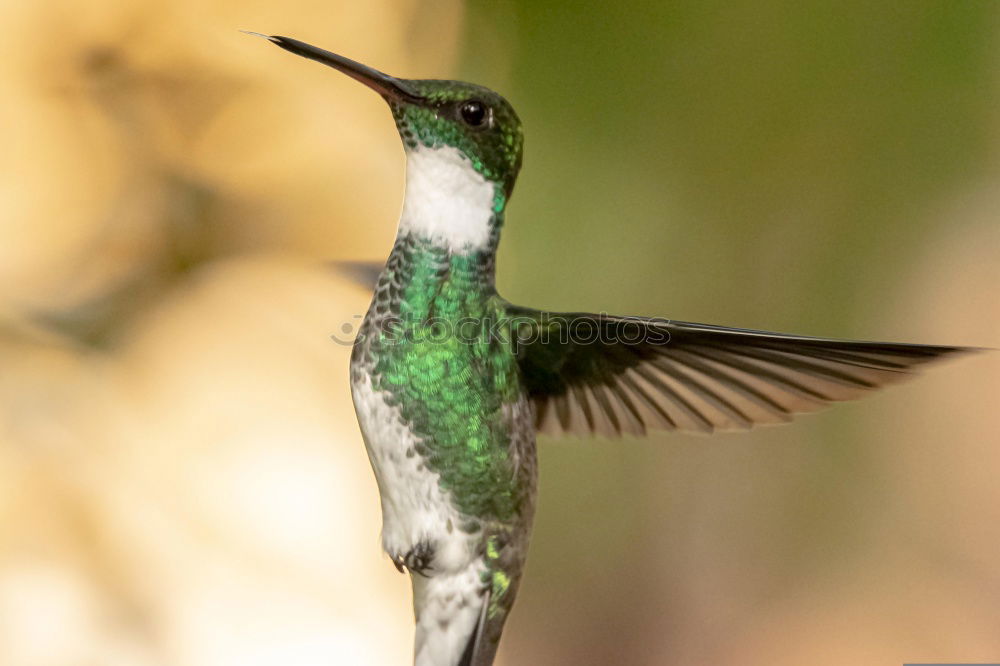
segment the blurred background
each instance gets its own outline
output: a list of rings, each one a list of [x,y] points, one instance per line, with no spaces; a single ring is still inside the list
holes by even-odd
[[[694,0],[605,2],[412,0],[314,1],[0,0],[0,487],[0,664],[7,666],[251,666],[409,663],[412,631],[409,584],[380,553],[378,497],[349,400],[346,347],[329,338],[350,339],[370,295],[330,271],[329,259],[383,259],[391,245],[403,185],[403,155],[388,112],[379,98],[354,81],[237,32],[244,28],[301,38],[401,76],[472,79],[506,93],[526,124],[526,164],[508,218],[497,281],[508,299],[542,308],[640,314],[817,335],[1000,347],[1000,5],[992,0],[912,0],[906,3]],[[708,438],[660,435],[643,441],[541,441],[541,506],[528,570],[498,664],[886,664],[1000,660],[1000,353],[939,366],[914,383],[777,428]]]

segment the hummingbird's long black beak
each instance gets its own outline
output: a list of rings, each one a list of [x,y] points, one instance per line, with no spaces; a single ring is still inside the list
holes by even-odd
[[[322,63],[343,73],[373,89],[385,98],[404,101],[417,102],[423,98],[405,82],[350,59],[292,38],[280,36],[271,36],[249,31],[241,31],[247,34],[261,37],[294,54]]]

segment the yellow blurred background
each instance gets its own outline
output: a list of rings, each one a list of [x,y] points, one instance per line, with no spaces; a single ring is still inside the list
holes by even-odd
[[[409,663],[412,627],[408,583],[380,553],[378,497],[348,397],[346,345],[369,294],[331,271],[328,260],[384,258],[391,244],[403,183],[403,154],[383,101],[356,82],[236,32],[249,29],[304,39],[400,76],[471,79],[505,92],[527,125],[526,165],[508,217],[498,282],[505,297],[534,307],[640,314],[829,336],[1000,347],[1000,5],[992,0],[916,0],[906,3],[682,0],[605,2],[412,0],[258,2],[0,0],[0,482],[0,666],[251,666]],[[642,441],[541,441],[541,504],[528,570],[498,664],[887,664],[1000,660],[1000,354],[984,354],[934,369],[915,383],[778,428],[706,438],[661,435]]]

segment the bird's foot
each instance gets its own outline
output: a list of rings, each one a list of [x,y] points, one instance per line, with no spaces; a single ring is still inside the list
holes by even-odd
[[[428,572],[432,570],[431,563],[434,557],[434,553],[433,549],[429,543],[425,541],[420,541],[411,550],[404,555],[398,554],[390,557],[391,561],[400,573],[414,573],[426,577]]]

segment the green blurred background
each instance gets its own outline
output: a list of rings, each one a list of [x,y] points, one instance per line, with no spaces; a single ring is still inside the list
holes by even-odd
[[[405,162],[385,104],[363,86],[235,32],[241,28],[294,36],[405,77],[466,78],[498,89],[511,100],[526,126],[525,165],[508,216],[497,281],[506,298],[536,307],[638,314],[818,335],[1000,347],[1000,5],[993,1],[839,2],[464,2],[411,0],[259,2],[0,0],[0,240],[0,663],[12,666],[243,666],[408,663],[412,628],[408,585],[379,553],[377,496],[346,389],[347,349],[328,338],[351,333],[369,295],[330,271],[326,260],[383,258],[392,243]],[[660,435],[643,441],[541,441],[541,498],[529,568],[501,650],[499,664],[886,664],[1000,660],[1000,359],[988,353],[934,369],[912,384],[778,428],[706,437]]]

